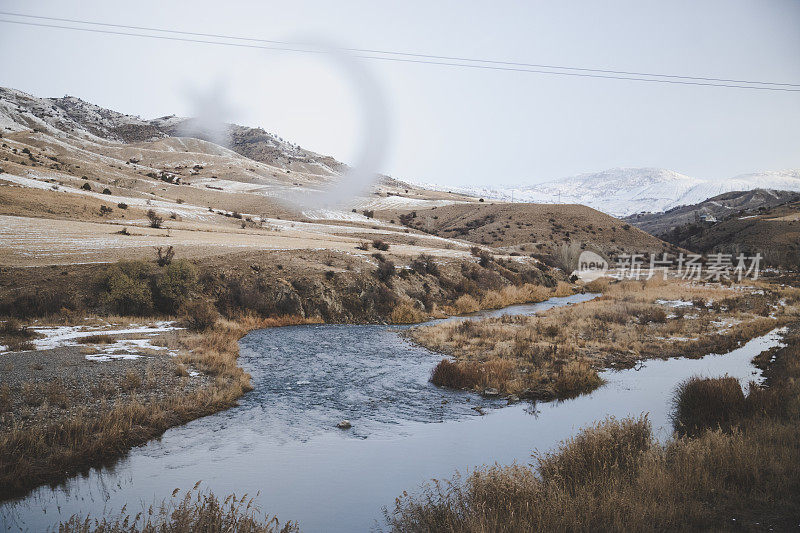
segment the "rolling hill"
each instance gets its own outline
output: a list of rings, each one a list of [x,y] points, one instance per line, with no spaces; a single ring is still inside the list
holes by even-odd
[[[386,219],[399,221],[411,228],[442,237],[462,239],[478,244],[498,248],[509,252],[550,253],[557,247],[566,243],[583,243],[613,255],[621,251],[656,252],[668,251],[672,248],[659,239],[634,227],[630,224],[588,207],[580,205],[565,205],[479,202],[478,204],[457,204],[431,208],[423,210],[376,212],[376,216]]]

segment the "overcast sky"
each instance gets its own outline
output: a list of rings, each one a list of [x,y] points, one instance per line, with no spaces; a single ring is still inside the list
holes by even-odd
[[[697,177],[722,178],[752,171],[800,167],[800,94],[570,77],[369,60],[365,63],[386,95],[390,148],[381,170],[396,177],[446,185],[525,184],[615,167],[663,167]],[[327,1],[235,2],[140,0],[136,2],[0,0],[0,10],[113,23],[282,40],[315,40],[347,47],[606,69],[792,83],[800,83],[800,0],[702,1],[531,2]],[[222,80],[237,123],[259,126],[310,149],[351,162],[360,144],[360,105],[342,68],[324,56],[86,33],[0,23],[0,84],[41,96],[74,95],[102,106],[148,118],[171,114],[193,114],[192,93],[205,93]]]

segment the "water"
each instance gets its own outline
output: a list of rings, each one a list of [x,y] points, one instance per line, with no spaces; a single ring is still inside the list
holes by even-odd
[[[503,400],[487,400],[473,394],[439,389],[428,383],[429,372],[442,356],[408,343],[397,332],[401,327],[364,325],[312,325],[254,331],[241,341],[241,363],[253,376],[254,391],[244,396],[238,407],[168,430],[161,439],[135,449],[113,467],[94,470],[85,476],[73,478],[57,489],[42,487],[21,500],[0,506],[0,528],[41,531],[76,513],[116,513],[127,502],[129,511],[163,500],[176,488],[187,489],[199,481],[219,495],[231,493],[256,495],[262,508],[284,520],[298,520],[304,531],[366,531],[381,524],[383,506],[392,506],[395,497],[432,478],[449,478],[455,471],[466,473],[475,466],[494,463],[529,462],[532,449],[547,450],[582,427],[610,415],[621,417],[647,412],[660,439],[669,436],[668,403],[675,385],[691,375],[732,375],[744,382],[761,377],[750,361],[757,354],[781,342],[778,329],[724,355],[711,355],[699,360],[679,359],[646,362],[642,368],[603,373],[608,384],[592,393],[569,401],[505,406]],[[554,306],[584,301],[592,295],[578,295],[476,315],[485,316],[506,312],[528,314]],[[353,430],[336,430],[335,424],[346,417],[353,423]],[[488,414],[482,417],[472,408],[481,405]]]

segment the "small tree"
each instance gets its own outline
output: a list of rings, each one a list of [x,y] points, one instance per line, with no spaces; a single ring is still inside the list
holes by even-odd
[[[147,216],[150,223],[150,227],[155,228],[161,228],[163,221],[163,217],[159,216],[153,209],[147,210]]]
[[[179,310],[183,303],[189,299],[195,291],[197,280],[197,276],[194,267],[187,260],[177,260],[167,266],[155,281],[155,289],[154,300],[159,310],[168,313],[174,313]]]
[[[173,246],[169,246],[165,251],[161,246],[156,248],[157,257],[156,261],[159,266],[163,267],[171,264],[175,254]]]

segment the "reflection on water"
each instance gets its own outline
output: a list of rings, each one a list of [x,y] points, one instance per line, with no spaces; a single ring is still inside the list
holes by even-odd
[[[74,478],[58,489],[41,488],[19,502],[0,507],[0,527],[39,531],[74,514],[116,512],[127,502],[129,511],[165,498],[175,488],[189,488],[198,480],[218,494],[261,492],[257,500],[264,510],[284,520],[298,520],[304,531],[366,531],[377,524],[383,506],[391,506],[395,497],[431,478],[445,478],[484,463],[528,462],[532,449],[546,450],[587,424],[610,415],[621,417],[648,412],[661,439],[669,435],[667,404],[676,383],[692,375],[732,375],[746,382],[760,377],[750,362],[753,356],[780,343],[777,330],[727,354],[695,360],[648,361],[641,369],[603,373],[608,384],[591,394],[563,402],[520,404],[500,409],[503,400],[487,400],[473,394],[438,389],[428,383],[429,372],[442,356],[406,342],[394,326],[314,325],[254,331],[241,341],[241,363],[253,376],[254,391],[242,397],[241,406],[168,430],[161,439],[134,450],[114,467],[91,471],[87,476]],[[592,295],[578,295],[501,311],[523,314],[587,299]],[[345,417],[353,422],[353,430],[340,431],[334,425]],[[472,407],[482,405],[488,414],[481,417]]]

